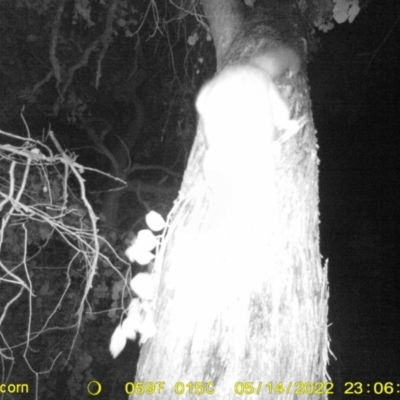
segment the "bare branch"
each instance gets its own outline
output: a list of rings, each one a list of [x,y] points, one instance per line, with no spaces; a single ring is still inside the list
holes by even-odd
[[[59,0],[59,2],[53,24],[51,35],[50,57],[50,61],[53,68],[53,72],[55,77],[57,81],[57,89],[61,82],[61,70],[59,62],[56,54],[60,28],[62,15],[64,11],[65,5],[65,0]]]
[[[98,89],[101,76],[101,67],[103,59],[107,51],[112,40],[113,24],[117,7],[119,4],[119,0],[112,0],[111,4],[109,7],[107,15],[106,27],[104,32],[101,38],[101,40],[103,47],[101,51],[98,59],[96,77],[96,89]]]
[[[54,155],[51,148],[40,142],[30,138],[23,138],[0,130],[1,135],[11,138],[15,141],[22,140],[22,145],[18,147],[8,144],[0,145],[0,158],[3,168],[8,167],[8,180],[3,175],[0,206],[3,210],[0,232],[0,247],[4,256],[0,262],[0,283],[12,289],[2,293],[4,304],[0,313],[1,337],[0,355],[3,365],[6,360],[13,362],[13,350],[22,347],[26,365],[38,379],[39,375],[47,372],[37,370],[30,360],[31,342],[48,331],[54,329],[50,324],[59,309],[68,300],[67,295],[70,291],[71,277],[74,272],[75,261],[79,259],[85,273],[83,277],[84,289],[78,300],[75,320],[65,326],[56,327],[61,330],[75,329],[71,350],[79,332],[88,302],[88,296],[91,289],[99,260],[111,268],[122,280],[126,280],[126,274],[113,266],[108,257],[99,250],[101,246],[111,252],[116,259],[130,271],[130,265],[116,254],[106,239],[98,237],[97,218],[86,196],[85,181],[82,176],[86,169],[76,162],[76,156],[64,151],[52,131],[49,135],[59,153]],[[33,280],[28,257],[29,223],[38,223],[48,227],[67,243],[72,252],[66,273],[66,277],[61,294],[57,294],[56,303],[44,322],[35,319],[35,308],[33,302],[34,293],[40,293]],[[52,181],[48,175],[48,168],[60,165],[64,168],[64,174],[58,174],[62,181],[60,197],[55,201],[49,193],[46,201],[40,203],[29,195],[29,183],[34,169],[39,168],[43,180],[44,192],[52,192]],[[26,332],[24,340],[16,342],[17,335],[10,340],[7,336],[10,329],[4,329],[7,319],[10,320],[10,309],[26,292],[27,298]],[[10,228],[13,235],[16,226],[22,234],[20,242],[22,245],[20,253],[15,253],[7,260],[7,233]],[[78,182],[80,190],[79,197],[85,207],[77,208],[69,202],[67,181],[72,174]],[[82,222],[77,224],[64,223],[65,218],[74,215]],[[51,369],[61,353],[52,356]],[[40,323],[39,329],[31,330]]]
[[[75,72],[80,68],[87,65],[90,56],[92,52],[96,50],[99,43],[101,39],[98,38],[88,46],[81,58],[77,63],[70,67],[65,80],[60,91],[60,96],[57,100],[53,107],[54,114],[57,115],[59,111],[60,106],[64,100],[64,96],[66,92],[70,86],[73,80]]]

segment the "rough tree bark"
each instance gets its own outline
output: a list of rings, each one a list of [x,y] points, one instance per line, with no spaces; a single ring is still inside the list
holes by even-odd
[[[303,69],[297,74],[284,73],[276,82],[282,95],[291,105],[293,119],[307,118],[307,124],[292,136],[283,140],[278,132],[272,144],[249,129],[240,137],[225,138],[225,151],[220,151],[217,159],[223,169],[225,164],[231,166],[230,189],[241,199],[230,207],[222,202],[225,181],[212,182],[204,173],[204,161],[210,151],[206,128],[200,123],[179,196],[171,213],[168,232],[156,263],[156,270],[160,279],[155,308],[156,335],[142,347],[135,382],[165,382],[160,394],[139,394],[138,398],[197,398],[203,388],[213,389],[218,399],[234,399],[239,394],[251,394],[251,385],[244,385],[252,381],[260,399],[297,398],[298,393],[307,393],[307,398],[326,398],[326,393],[335,390],[330,386],[316,383],[326,381],[326,367],[328,356],[327,311],[327,270],[321,266],[319,245],[317,144],[312,120],[308,86]],[[257,56],[289,46],[297,52],[304,66],[306,34],[302,31],[299,12],[294,1],[264,1],[261,8],[251,9],[238,0],[203,0],[203,6],[216,47],[219,71],[226,66],[250,63]],[[222,128],[230,110],[221,113]],[[249,127],[257,126],[249,119]],[[253,115],[256,120],[262,120],[259,115]],[[223,194],[219,197],[219,183]],[[301,385],[310,382],[306,389]],[[247,104],[238,98],[239,104]]]

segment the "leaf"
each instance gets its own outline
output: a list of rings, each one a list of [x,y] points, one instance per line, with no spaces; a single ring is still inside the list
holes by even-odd
[[[123,321],[122,326],[122,330],[126,338],[132,340],[136,340],[137,334],[138,329],[139,331],[140,323],[140,315],[137,315],[131,314]]]
[[[123,332],[121,325],[118,325],[113,334],[110,341],[110,344],[109,348],[113,358],[116,358],[121,352],[124,348],[126,344],[127,340],[124,333]]]
[[[349,15],[349,23],[352,23],[360,11],[360,7],[359,6],[358,1],[354,2],[353,1],[351,8],[350,6]]]
[[[39,293],[41,296],[45,296],[48,293],[49,289],[49,282],[47,279],[44,284],[42,286],[39,291]]]
[[[41,224],[39,228],[39,235],[42,240],[47,240],[50,236],[52,233],[52,226],[46,223],[45,224]]]
[[[188,44],[192,46],[193,46],[199,41],[199,37],[196,31],[195,33],[190,36],[189,36],[188,40]]]
[[[119,25],[121,27],[125,27],[127,24],[126,20],[122,18],[120,18],[114,22],[118,23],[116,24]]]
[[[158,213],[154,211],[150,211],[145,217],[147,226],[153,231],[157,232],[165,228],[166,223],[162,216]]]
[[[360,10],[359,3],[358,5],[358,0],[336,0],[335,3],[336,3],[333,10],[333,16],[336,22],[340,24],[348,20],[350,24],[355,18],[358,14]]]
[[[114,283],[112,289],[112,300],[118,300],[125,284],[125,282],[124,280],[120,280],[120,281]]]
[[[127,257],[131,262],[135,261],[141,265],[145,265],[149,263],[156,256],[150,252],[146,250],[143,250],[140,246],[135,243],[126,250],[125,253]]]
[[[112,304],[111,308],[108,312],[107,316],[111,319],[112,319],[116,316],[117,310],[116,311],[117,306],[117,302],[114,301]]]
[[[152,275],[148,273],[139,273],[131,280],[130,285],[132,290],[142,299],[146,300],[150,300],[154,298],[155,290],[155,284],[154,279]]]
[[[153,317],[153,313],[149,312],[146,316],[144,322],[142,323],[140,332],[141,334],[140,342],[138,343],[142,344],[146,343],[148,339],[152,338],[156,333],[157,330],[154,323]]]
[[[135,298],[133,299],[132,299],[128,307],[128,316],[132,315],[132,314],[136,315],[140,315],[142,308],[143,308],[140,299],[136,298]]]
[[[96,315],[92,313],[88,313],[87,315],[86,313],[86,319],[89,320],[93,321],[97,319],[97,316]]]
[[[157,239],[153,233],[148,229],[145,229],[138,232],[138,234],[136,244],[141,248],[144,250],[150,251],[154,249],[156,247],[157,243]]]

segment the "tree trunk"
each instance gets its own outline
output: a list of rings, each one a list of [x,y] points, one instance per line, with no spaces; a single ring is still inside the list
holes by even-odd
[[[252,387],[259,398],[281,399],[283,391],[288,399],[306,393],[308,398],[324,398],[335,390],[330,386],[316,383],[326,381],[326,367],[328,355],[327,312],[327,270],[321,266],[319,245],[317,144],[312,120],[308,86],[302,68],[305,54],[297,11],[289,1],[271,2],[256,10],[247,9],[240,1],[204,0],[203,5],[216,46],[220,73],[202,89],[197,104],[201,119],[179,196],[171,213],[169,228],[156,262],[155,270],[159,277],[159,287],[155,307],[156,335],[142,347],[135,382],[163,382],[154,393],[140,394],[138,398],[186,399],[214,390],[216,398],[226,400],[252,394]],[[286,135],[278,128],[277,114],[285,107],[272,79],[279,83],[279,91],[286,100],[290,99],[295,120],[306,117],[308,122],[304,127]],[[301,61],[295,69],[292,60],[275,73],[275,61],[284,58],[283,54]],[[265,71],[271,76],[264,79]]]

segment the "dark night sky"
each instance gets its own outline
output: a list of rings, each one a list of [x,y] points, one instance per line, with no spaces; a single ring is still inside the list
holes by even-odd
[[[375,0],[362,12],[353,23],[335,27],[331,33],[320,35],[322,47],[308,67],[315,120],[319,145],[320,173],[321,254],[329,260],[330,297],[329,310],[331,346],[339,361],[332,363],[331,370],[334,383],[341,384],[357,380],[364,383],[390,380],[400,383],[400,274],[398,266],[399,251],[400,133],[400,109],[399,105],[400,83],[400,2],[396,0],[387,1]]]

